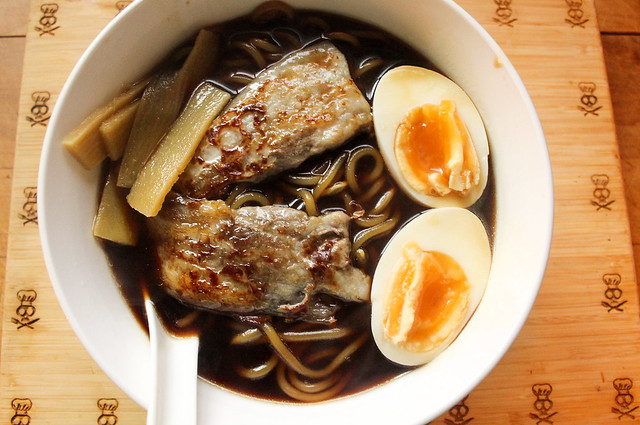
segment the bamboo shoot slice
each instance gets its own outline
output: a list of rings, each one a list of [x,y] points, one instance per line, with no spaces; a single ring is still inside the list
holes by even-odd
[[[117,183],[121,187],[131,187],[140,171],[160,140],[166,133],[179,114],[185,92],[184,87],[185,83],[183,79],[178,78],[178,72],[165,72],[157,75],[149,84],[142,95],[128,141],[124,151]]]
[[[99,127],[101,123],[127,104],[131,103],[134,99],[140,95],[149,81],[145,80],[135,84],[103,106],[96,110],[86,118],[73,130],[63,138],[62,145],[87,169],[92,169],[103,161],[106,157],[107,153],[99,132]]]
[[[96,216],[94,220],[93,231],[94,236],[109,240],[120,244],[132,246],[136,245],[138,240],[139,224],[137,213],[127,204],[126,197],[126,190],[116,186],[117,172],[114,167],[110,172],[106,181]]]
[[[123,157],[117,184],[122,187],[131,187],[135,181],[140,171],[158,144],[178,115],[187,91],[202,81],[217,59],[219,37],[207,30],[201,30],[196,38],[194,46],[180,69],[177,73],[159,75],[155,80],[151,82],[143,94],[140,104]]]
[[[192,90],[203,81],[207,74],[212,70],[214,62],[217,57],[219,45],[219,35],[203,28],[199,32],[195,40],[193,47],[182,66],[180,70],[181,77],[186,79],[187,90]]]
[[[214,119],[230,99],[230,95],[209,83],[205,82],[197,88],[181,114],[144,167],[132,187],[127,199],[131,207],[148,217],[155,216],[161,208],[166,196],[193,156],[197,147]]]
[[[102,138],[107,155],[111,160],[116,161],[120,159],[123,153],[130,133],[139,103],[137,99],[136,101],[126,106],[115,113],[103,122],[99,127],[99,131]]]
[[[107,157],[107,153],[103,142],[99,133],[98,128],[92,128],[83,133],[80,137],[75,139],[71,142],[67,143],[63,142],[63,144],[67,150],[85,169],[90,170],[94,168],[102,162]]]

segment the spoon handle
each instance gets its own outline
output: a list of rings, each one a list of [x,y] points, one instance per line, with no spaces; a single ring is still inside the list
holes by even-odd
[[[151,400],[147,416],[147,425],[197,425],[197,377],[198,351],[199,341],[197,337],[174,337],[166,331],[159,319],[154,306],[150,300],[145,300],[145,308],[148,316],[151,348],[151,367],[153,379],[151,391]]]

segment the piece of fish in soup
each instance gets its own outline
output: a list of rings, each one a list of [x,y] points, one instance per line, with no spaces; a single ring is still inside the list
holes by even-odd
[[[197,198],[221,196],[231,182],[259,182],[270,176],[296,167],[309,157],[337,147],[357,134],[372,128],[372,116],[369,104],[352,79],[345,56],[330,42],[324,41],[291,54],[263,71],[230,102],[226,109],[212,124],[210,129],[201,142],[194,156],[179,180],[177,188],[183,194]]]

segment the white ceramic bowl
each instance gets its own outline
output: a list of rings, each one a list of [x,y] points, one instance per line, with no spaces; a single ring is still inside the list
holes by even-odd
[[[496,186],[497,210],[493,264],[487,289],[481,304],[464,330],[449,348],[430,363],[391,382],[353,396],[319,404],[295,405],[254,400],[199,382],[199,424],[255,423],[257,414],[262,424],[306,423],[311,424],[371,423],[424,424],[441,414],[467,394],[490,372],[512,343],[526,319],[538,291],[546,265],[552,230],[553,200],[551,170],[544,136],[533,106],[523,84],[506,56],[480,25],[451,0],[289,0],[294,6],[329,10],[375,23],[409,42],[468,92],[483,116],[489,136]],[[61,92],[45,138],[38,185],[40,230],[45,259],[55,291],[72,327],[93,358],[113,381],[143,407],[149,405],[149,342],[121,296],[101,248],[90,233],[96,206],[98,171],[87,172],[61,148],[61,138],[94,109],[118,93],[124,83],[135,81],[182,41],[202,26],[249,12],[260,0],[141,0],[133,3],[106,27],[81,58]]]

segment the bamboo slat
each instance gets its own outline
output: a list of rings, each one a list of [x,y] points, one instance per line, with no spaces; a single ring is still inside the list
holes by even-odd
[[[507,53],[525,82],[540,116],[548,142],[553,167],[556,205],[554,235],[549,264],[538,299],[521,335],[492,373],[460,403],[433,423],[450,425],[477,424],[631,423],[640,416],[637,385],[640,380],[640,332],[638,297],[627,210],[612,108],[594,1],[522,0],[517,2],[458,0],[489,31]],[[40,252],[35,204],[37,172],[41,144],[51,109],[70,70],[91,40],[116,14],[125,1],[31,1],[20,102],[7,253],[7,270],[3,303],[0,384],[0,418],[29,418],[33,423],[64,424],[110,423],[139,424],[145,421],[145,412],[120,391],[97,367],[70,328],[52,290]]]

